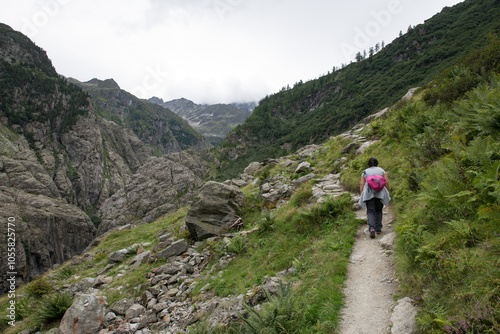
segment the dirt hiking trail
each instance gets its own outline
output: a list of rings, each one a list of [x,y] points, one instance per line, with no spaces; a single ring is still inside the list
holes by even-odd
[[[392,222],[394,218],[390,208],[384,206],[382,233],[371,239],[368,232],[368,225],[360,224],[356,235],[356,239],[347,269],[348,275],[344,290],[345,302],[340,325],[340,334],[380,334],[391,333],[391,316],[396,303],[393,297],[398,291],[398,284],[396,278],[392,255],[394,242]],[[360,210],[356,213],[358,219],[366,219],[366,210]],[[384,247],[378,242],[383,239]]]

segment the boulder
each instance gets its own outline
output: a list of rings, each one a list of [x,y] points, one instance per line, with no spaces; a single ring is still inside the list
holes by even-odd
[[[380,117],[384,116],[389,110],[389,108],[386,108],[384,109],[366,117],[367,118],[364,118],[363,122],[366,124],[370,123],[373,120]]]
[[[296,152],[299,156],[300,159],[304,159],[313,155],[320,149],[323,147],[319,145],[308,145],[306,146],[301,148]]]
[[[290,159],[287,159],[283,161],[280,163],[280,167],[281,166],[285,168],[287,168],[295,164],[296,164],[298,163]]]
[[[368,141],[363,143],[356,151],[356,155],[360,155],[364,153],[368,147],[369,147],[377,142],[378,142],[378,140],[376,141]]]
[[[95,288],[97,288],[105,284],[109,284],[113,281],[113,277],[109,276],[101,275],[97,276],[94,281],[92,286]]]
[[[99,333],[105,318],[105,310],[107,302],[106,297],[93,295],[94,294],[78,294],[70,308],[66,312],[61,321],[59,328],[62,334],[95,334]]]
[[[349,154],[350,153],[354,150],[355,150],[359,149],[360,145],[360,144],[356,142],[352,142],[349,144],[340,151],[341,155]]]
[[[168,258],[172,256],[176,256],[181,254],[185,252],[187,249],[188,245],[186,241],[187,240],[182,239],[173,243],[162,251],[156,253],[156,257],[159,258]]]
[[[417,88],[410,88],[406,94],[402,97],[402,100],[408,100],[412,98],[415,92],[419,87],[415,87]]]
[[[187,227],[192,237],[196,240],[202,240],[219,234],[225,227],[229,227],[236,217],[236,211],[242,207],[244,203],[245,195],[235,187],[212,181],[205,184],[200,191],[186,216],[185,221]]]
[[[301,184],[313,179],[314,177],[315,179],[315,175],[316,174],[312,173],[301,177],[293,182],[295,188],[296,187],[297,187],[301,185]]]

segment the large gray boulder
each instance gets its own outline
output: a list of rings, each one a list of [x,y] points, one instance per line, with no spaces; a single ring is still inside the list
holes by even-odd
[[[62,334],[96,334],[100,332],[105,316],[105,310],[107,302],[106,297],[89,294],[80,294],[75,297],[74,302],[64,315],[59,328]]]
[[[197,240],[202,240],[220,234],[224,229],[229,227],[236,217],[236,211],[243,206],[245,197],[244,194],[235,187],[211,181],[203,186],[186,216],[185,221],[187,227],[192,237]]]

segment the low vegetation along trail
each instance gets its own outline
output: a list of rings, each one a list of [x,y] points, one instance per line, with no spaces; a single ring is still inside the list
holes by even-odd
[[[378,241],[385,235],[392,232],[393,215],[389,208],[385,206],[384,210],[382,234],[377,235],[375,239],[370,239],[366,224],[360,225],[357,232],[356,239],[348,268],[348,277],[345,287],[345,303],[341,323],[340,334],[368,334],[391,333],[391,315],[395,303],[393,296],[398,292],[398,284],[396,280],[391,251],[385,250]],[[359,210],[356,218],[366,219],[366,210]]]

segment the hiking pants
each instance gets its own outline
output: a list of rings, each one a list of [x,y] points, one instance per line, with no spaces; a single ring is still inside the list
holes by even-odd
[[[373,230],[380,232],[382,228],[383,205],[382,201],[378,198],[373,198],[370,200],[366,201],[367,213],[367,218],[370,231]]]

